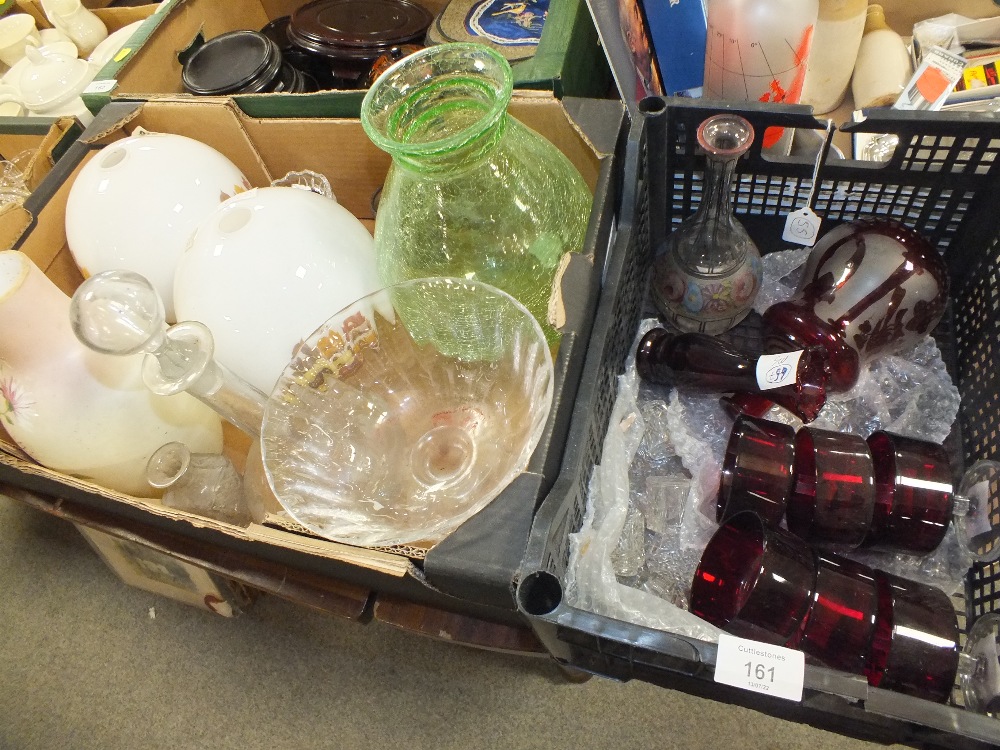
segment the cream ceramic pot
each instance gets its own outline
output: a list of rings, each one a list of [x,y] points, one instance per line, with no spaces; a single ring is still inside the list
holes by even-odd
[[[174,305],[178,319],[196,320],[208,326],[214,336],[218,361],[265,393],[269,393],[301,341],[341,308],[380,288],[372,236],[362,223],[334,200],[299,187],[268,187],[240,194],[220,205],[202,224],[178,262],[174,282]]]
[[[0,18],[0,60],[10,67],[14,66],[24,55],[26,46],[30,44],[37,46],[42,42],[33,17],[25,13],[14,13]]]
[[[816,114],[827,113],[837,108],[841,103],[850,84],[864,29],[869,0],[820,0],[818,18],[813,37],[801,102],[812,106]]]
[[[87,62],[67,53],[56,45],[45,47],[25,46],[26,63],[22,69],[15,84],[20,92],[23,103],[31,115],[48,116],[75,116],[85,125],[91,123],[93,116],[82,101],[81,94],[94,78],[97,69]]]
[[[863,35],[855,63],[851,85],[855,109],[893,105],[912,75],[912,68],[909,54],[901,37],[887,25],[883,9],[880,5],[870,5],[868,9]]]

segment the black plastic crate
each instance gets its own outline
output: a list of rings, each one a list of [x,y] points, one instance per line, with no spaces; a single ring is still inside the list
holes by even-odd
[[[623,192],[621,223],[595,321],[560,476],[538,511],[518,578],[517,604],[556,661],[624,681],[635,678],[866,739],[954,749],[996,747],[1000,742],[1000,720],[869,686],[863,677],[807,665],[803,701],[796,703],[713,682],[717,645],[581,611],[564,602],[561,582],[569,560],[569,535],[580,528],[587,503],[586,490],[600,456],[621,373],[641,317],[648,314],[646,287],[652,251],[673,226],[692,214],[697,204],[704,161],[696,149],[695,130],[706,117],[725,110],[745,116],[759,133],[769,126],[826,129],[803,107],[781,107],[676,99],[646,99],[640,104],[641,116],[633,123],[624,164],[630,175]],[[819,172],[814,209],[823,219],[824,233],[838,223],[873,214],[894,217],[923,234],[942,251],[952,274],[952,308],[934,334],[963,399],[956,426],[948,440],[956,475],[976,459],[997,457],[1000,447],[1000,237],[1000,121],[975,113],[908,113],[874,110],[865,122],[843,127],[849,131],[899,134],[900,143],[888,164],[829,159]],[[733,206],[763,253],[788,246],[780,240],[785,214],[802,205],[812,183],[813,163],[761,156],[759,140],[738,164]],[[1000,609],[1000,564],[970,569],[965,596],[955,597],[962,634],[983,612]]]

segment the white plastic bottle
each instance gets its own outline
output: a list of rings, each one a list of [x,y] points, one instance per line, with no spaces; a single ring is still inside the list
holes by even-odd
[[[795,104],[800,101],[819,7],[819,0],[707,0],[707,35],[705,65],[704,97],[708,98]],[[774,146],[781,134],[780,128],[770,128],[764,137],[764,147]]]
[[[849,87],[863,34],[867,15],[868,0],[819,0],[819,13],[808,63],[801,103],[812,106],[816,115],[831,112],[841,104]]]
[[[864,30],[855,65],[851,85],[855,109],[893,105],[909,80],[913,72],[909,53],[901,37],[887,25],[882,5],[872,4],[868,9]]]

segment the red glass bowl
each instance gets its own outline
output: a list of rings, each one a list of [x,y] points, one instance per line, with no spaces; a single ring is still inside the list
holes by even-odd
[[[876,501],[871,528],[864,541],[864,547],[922,555],[933,551],[943,540],[952,516],[954,499],[952,474],[947,453],[940,445],[877,430],[867,440],[874,460]]]
[[[873,462],[867,443],[860,436],[803,426],[796,435],[794,488],[787,507],[786,519],[789,530],[816,547],[829,550],[848,550],[856,548],[864,541],[871,525],[876,499]]]
[[[817,553],[817,581],[811,605],[796,639],[789,645],[800,649],[828,666],[855,674],[863,674],[875,626],[878,598],[874,570],[834,554]]]
[[[721,522],[743,511],[750,510],[760,515],[769,526],[777,527],[782,519],[792,488],[795,442],[795,432],[791,426],[747,415],[742,415],[736,418],[730,435],[722,468],[717,506],[717,519]]]
[[[734,516],[720,526],[707,545],[693,579],[689,608],[696,615],[736,635],[782,646],[797,634],[811,601],[816,580],[816,562],[811,550],[800,540],[780,529],[769,529],[759,516],[751,512],[743,512]]]
[[[959,660],[959,627],[955,611],[948,596],[936,588],[878,571],[875,575],[879,599],[874,634],[866,674],[870,685],[937,702],[946,702],[955,683]]]

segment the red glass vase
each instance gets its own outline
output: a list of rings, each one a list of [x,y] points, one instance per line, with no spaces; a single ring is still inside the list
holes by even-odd
[[[832,373],[826,389],[830,392],[844,392],[856,384],[862,366],[873,356],[890,353],[911,346],[936,327],[945,310],[948,298],[948,273],[940,254],[920,235],[894,220],[866,218],[839,226],[829,232],[813,247],[799,291],[790,300],[773,305],[763,314],[767,352],[796,350],[820,344],[829,352]]]

